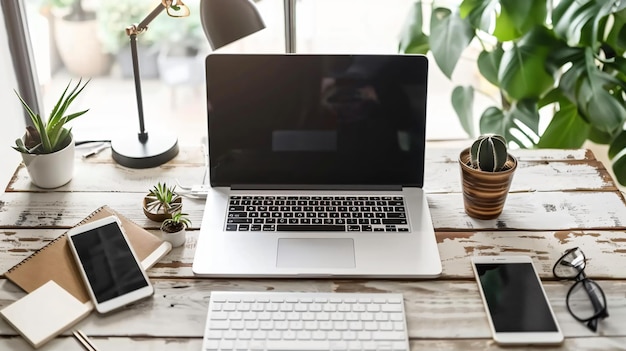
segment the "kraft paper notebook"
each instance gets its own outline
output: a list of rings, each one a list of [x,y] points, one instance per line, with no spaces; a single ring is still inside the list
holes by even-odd
[[[68,303],[68,311],[74,311],[62,319],[57,319],[59,324],[55,326],[48,325],[49,332],[42,339],[42,330],[37,330],[33,327],[26,330],[18,328],[15,324],[37,326],[36,318],[46,313],[51,318],[52,308],[33,315],[32,324],[22,321],[10,320],[6,313],[0,313],[10,323],[32,344],[37,347],[58,334],[87,315],[93,308],[90,299],[70,250],[67,240],[67,236],[63,234],[10,269],[5,273],[5,277],[29,293],[26,297],[22,298],[6,308],[16,305],[25,305],[29,299],[31,304],[34,298],[30,294],[37,290],[34,296],[44,296],[38,288],[50,289],[47,283],[52,280],[61,289],[53,288],[57,290],[64,290],[68,293],[64,300]],[[171,244],[152,234],[127,218],[107,206],[102,206],[93,212],[77,225],[113,215],[118,217],[131,244],[145,269],[149,268],[171,250]],[[51,305],[57,302],[46,298],[46,303]],[[77,306],[84,305],[87,311]],[[71,304],[78,308],[72,308]]]

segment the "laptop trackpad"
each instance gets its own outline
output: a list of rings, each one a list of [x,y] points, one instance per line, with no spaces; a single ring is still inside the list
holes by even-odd
[[[353,239],[347,238],[280,238],[278,244],[277,267],[282,268],[354,268],[355,264],[354,243]]]

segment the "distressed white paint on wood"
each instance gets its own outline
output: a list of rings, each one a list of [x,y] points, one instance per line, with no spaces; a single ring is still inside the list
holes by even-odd
[[[130,219],[145,228],[158,229],[160,224],[150,220],[143,214],[142,203],[145,193],[116,193],[112,192],[96,193],[73,192],[19,193],[5,193],[0,196],[0,228],[49,227],[63,227],[68,228],[75,225],[92,212],[103,205],[107,205]],[[188,214],[193,224],[192,228],[199,228],[203,213],[205,200],[200,199],[184,198],[183,203],[183,211]]]
[[[615,184],[606,170],[599,161],[579,162],[559,162],[549,161],[533,162],[523,161],[519,163],[511,185],[510,192],[533,191],[557,191],[580,190],[616,190]],[[461,192],[461,177],[459,163],[434,163],[426,165],[425,170],[424,188],[427,193],[440,193]]]
[[[622,229],[626,228],[626,207],[619,193],[615,192],[547,192],[513,193],[509,194],[502,213],[497,219],[489,220],[478,220],[465,215],[462,194],[458,193],[450,194],[431,194],[427,196],[434,226],[437,230],[454,229],[482,230],[493,229],[554,230],[580,229],[591,228]]]
[[[211,291],[225,290],[246,291],[270,291],[377,292],[403,293],[410,338],[462,339],[467,338],[489,338],[490,334],[484,308],[474,281],[449,281],[445,280],[427,281],[370,281],[348,280],[344,281],[312,280],[169,280],[153,280],[155,295],[109,315],[93,313],[75,326],[91,336],[149,336],[172,337],[202,337],[204,330],[204,324]],[[623,281],[610,281],[598,281],[606,295],[610,316],[599,325],[603,336],[623,336],[626,322],[626,300],[623,296],[626,285]],[[544,287],[566,337],[587,337],[595,335],[570,315],[565,306],[565,297],[570,286],[570,282],[545,282]],[[0,281],[0,308],[24,295],[6,285],[13,285],[7,281]],[[0,335],[17,335],[4,321],[0,321]]]
[[[436,233],[445,270],[442,279],[430,281],[354,280],[285,280],[199,279],[190,270],[199,231],[189,231],[185,246],[174,249],[149,272],[156,287],[155,296],[111,316],[92,315],[78,325],[104,349],[134,350],[172,349],[176,350],[199,349],[210,292],[214,290],[379,291],[402,292],[405,296],[412,349],[467,350],[498,349],[491,341],[485,315],[469,266],[469,256],[476,254],[526,254],[531,256],[544,279],[550,279],[552,264],[565,248],[581,246],[589,258],[587,274],[597,280],[607,294],[610,317],[601,323],[600,334],[593,334],[569,315],[564,304],[566,293],[572,283],[546,280],[544,284],[567,339],[562,349],[617,349],[626,343],[623,327],[626,323],[626,284],[623,280],[626,257],[623,203],[617,192],[573,192],[533,192],[523,196],[518,193],[511,194],[501,222],[473,221],[463,213],[460,195],[429,194],[434,221],[440,228],[451,223],[454,231]],[[78,222],[94,209],[105,203],[157,234],[158,224],[145,219],[140,207],[145,187],[155,181],[189,177],[201,177],[203,157],[199,147],[190,151],[184,149],[173,162],[151,170],[129,170],[114,164],[108,150],[78,166],[84,168],[68,187],[42,194],[31,188],[23,174],[13,181],[15,192],[0,197],[0,228],[9,228],[0,230],[0,270],[4,271]],[[614,190],[597,161],[581,162],[595,158],[586,150],[513,150],[521,161],[520,172],[525,177],[513,185],[515,191],[531,189],[539,191],[589,189]],[[427,163],[440,170],[426,175],[435,178],[441,191],[459,191],[449,185],[458,186],[457,150],[427,150]],[[5,322],[0,321],[0,350],[21,350],[29,348]],[[25,294],[21,290],[6,280],[0,280],[0,309]],[[185,201],[185,212],[191,212],[195,228],[199,228],[204,200]],[[72,338],[60,337],[41,350],[81,349]],[[547,227],[582,228],[578,230],[524,232],[501,231],[503,224],[508,229],[521,224],[524,228]],[[583,230],[595,227],[606,227],[610,230]],[[488,231],[472,233],[477,228]],[[90,179],[84,175],[96,172]]]
[[[182,186],[201,184],[205,168],[201,165],[178,165],[174,167],[162,167],[138,170],[125,168],[117,165],[95,163],[91,164],[77,159],[75,163],[75,172],[71,181],[67,184],[54,190],[58,192],[72,191],[77,192],[135,192],[146,193],[159,182],[171,185],[176,185],[178,181]],[[44,190],[33,185],[25,167],[21,165],[17,170],[13,180],[6,191],[29,191],[40,192]]]
[[[147,337],[89,337],[100,350],[133,351],[148,351],[159,350],[182,351],[196,351],[201,350],[202,338],[176,338],[172,337],[159,339]],[[450,340],[445,340],[433,338],[426,338],[422,339],[410,339],[410,350],[455,351],[495,351],[504,349],[488,338],[481,338]],[[622,350],[626,342],[626,337],[618,337],[610,338],[599,336],[591,336],[580,338],[566,339],[562,345],[550,347],[540,347],[541,351],[565,351],[569,350],[576,351],[584,350],[591,351]],[[60,350],[65,351],[83,351],[77,341],[70,337],[61,337],[50,342],[37,350],[44,351]],[[0,338],[0,350],[11,351],[21,351],[29,349],[28,343],[17,337]],[[516,347],[516,351],[527,350],[530,348]]]
[[[596,159],[591,151],[586,149],[518,149],[516,150],[509,150],[511,154],[518,158],[519,161],[566,161],[585,160]],[[435,147],[431,147],[427,144],[425,152],[425,164],[436,162],[447,162],[454,163],[458,162],[458,157],[460,153],[464,148]],[[471,141],[468,141],[467,147],[471,146]]]
[[[572,247],[581,247],[588,257],[586,272],[589,277],[597,279],[626,279],[626,233],[622,231],[554,231],[542,232],[498,231],[488,232],[437,232],[438,247],[443,265],[443,279],[455,278],[472,279],[472,274],[469,264],[469,257],[473,255],[488,255],[521,254],[531,256],[542,279],[552,279],[552,265],[564,251]],[[21,261],[62,233],[66,230],[40,230],[18,229],[16,230],[0,230],[0,274]],[[199,232],[195,230],[187,232],[187,239],[185,245],[173,249],[152,268],[148,272],[151,277],[164,278],[168,277],[185,278],[196,278],[191,269]],[[150,230],[153,234],[160,235],[159,230]]]
[[[553,265],[567,249],[574,247],[580,247],[586,255],[587,263],[585,271],[588,277],[596,279],[626,279],[626,233],[622,231],[568,231],[546,232],[495,231],[491,232],[437,232],[438,245],[443,267],[443,277],[448,278],[471,278],[473,273],[470,266],[470,257],[484,255],[526,255],[532,257],[535,266],[542,279],[554,279],[552,271]]]
[[[579,228],[624,228],[626,224],[626,209],[619,194],[614,192],[536,192],[532,193],[510,193],[502,215],[497,220],[477,220],[470,218],[464,212],[461,194],[428,194],[428,200],[435,228],[439,230],[446,229],[505,229],[555,230]],[[106,204],[142,226],[151,229],[158,229],[158,224],[146,218],[141,209],[142,193],[70,193],[53,192],[49,193],[30,193],[26,196],[19,193],[4,193],[0,199],[0,228],[35,227],[70,227],[76,224],[98,207]],[[200,228],[205,200],[185,198],[183,207],[184,212],[188,213],[194,228]]]

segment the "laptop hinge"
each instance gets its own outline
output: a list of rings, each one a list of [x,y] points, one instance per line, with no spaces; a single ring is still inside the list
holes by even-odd
[[[232,190],[311,190],[309,191],[318,190],[329,190],[352,191],[402,191],[402,185],[314,185],[280,184],[235,184],[230,186]]]

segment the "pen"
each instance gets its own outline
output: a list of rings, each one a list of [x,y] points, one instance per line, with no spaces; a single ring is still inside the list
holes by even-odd
[[[88,351],[98,351],[94,344],[91,341],[81,330],[77,329],[73,331],[73,334],[83,347]]]
[[[93,156],[97,154],[110,146],[108,143],[105,143],[101,145],[82,155],[83,158],[88,158]]]

